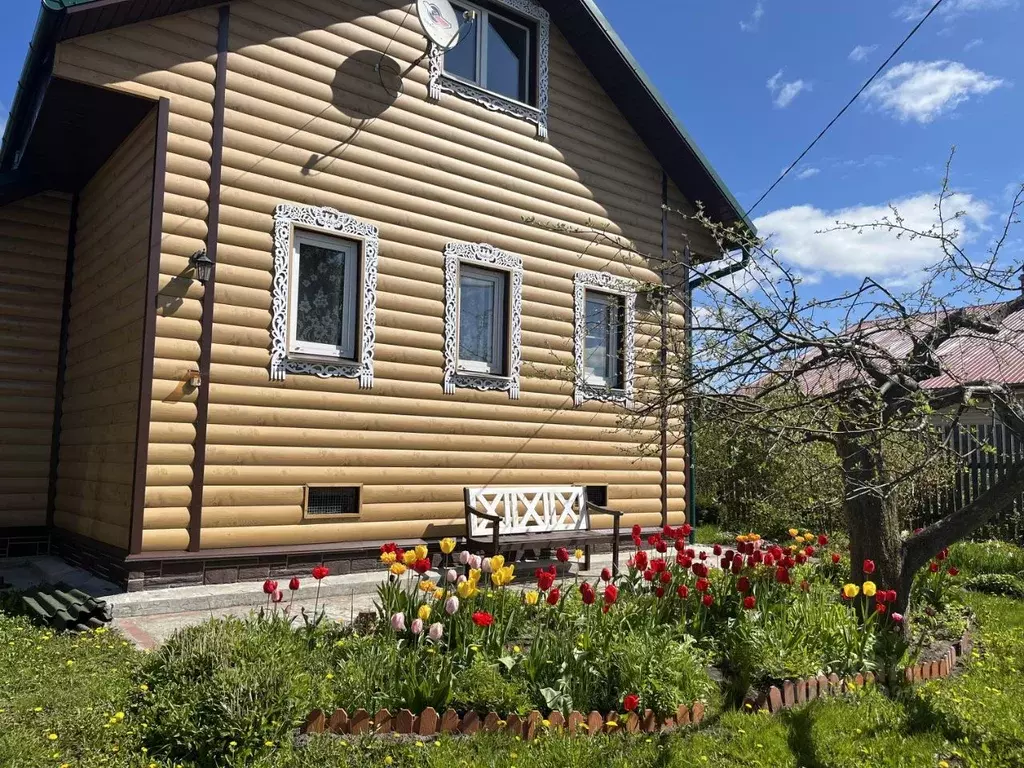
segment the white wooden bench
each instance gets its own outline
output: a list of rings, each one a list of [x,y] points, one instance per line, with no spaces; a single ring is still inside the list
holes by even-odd
[[[589,569],[591,546],[610,542],[614,569],[618,569],[620,523],[621,513],[588,501],[585,486],[489,486],[480,488],[464,488],[467,548],[472,552],[489,555],[510,553],[515,557],[524,551],[561,547],[585,549],[585,567]],[[613,519],[612,529],[591,529],[591,514],[610,515]]]

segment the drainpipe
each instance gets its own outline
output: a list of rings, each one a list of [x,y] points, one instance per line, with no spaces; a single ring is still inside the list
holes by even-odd
[[[685,339],[687,378],[692,379],[693,368],[692,355],[693,301],[693,292],[711,282],[720,280],[746,268],[752,258],[749,249],[745,247],[741,249],[741,257],[739,261],[727,265],[709,274],[688,280],[686,290],[686,318]],[[686,505],[691,526],[695,529],[697,525],[695,497],[695,463],[692,408],[687,407],[684,416],[684,440],[686,456]],[[692,257],[688,245],[684,252],[684,260],[687,268],[685,272],[688,276]]]

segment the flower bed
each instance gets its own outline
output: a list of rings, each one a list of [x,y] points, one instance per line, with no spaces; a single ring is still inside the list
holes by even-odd
[[[306,728],[336,730],[339,722],[371,731],[401,722],[413,732],[438,726],[461,731],[486,725],[567,722],[573,713],[602,713],[603,730],[609,722],[661,729],[681,712],[724,703],[708,668],[722,671],[726,706],[771,704],[773,686],[781,700],[800,689],[833,692],[830,680],[896,679],[932,635],[904,633],[903,617],[891,610],[897,593],[875,582],[843,583],[839,576],[849,570],[844,553],[829,548],[829,537],[793,530],[786,545],[765,542],[755,534],[738,536],[734,547],[717,546],[698,552],[687,544],[688,525],[643,537],[638,528],[633,531],[635,549],[621,575],[606,568],[594,582],[559,575],[557,567],[537,569],[526,578],[500,556],[485,558],[456,550],[455,540],[442,540],[439,555],[422,546],[405,551],[391,543],[381,546],[381,560],[390,577],[379,589],[376,619],[358,636],[317,635],[320,617],[304,617],[311,643],[334,642],[332,662],[342,683],[328,694]],[[942,565],[943,553],[915,586],[916,596],[931,614],[921,627],[932,633],[946,617],[946,589],[956,570]],[[356,697],[351,690],[384,671],[373,694]],[[265,586],[271,606],[285,599],[275,583]],[[566,566],[583,555],[559,549],[555,557]],[[864,570],[870,577],[874,564],[865,561]]]

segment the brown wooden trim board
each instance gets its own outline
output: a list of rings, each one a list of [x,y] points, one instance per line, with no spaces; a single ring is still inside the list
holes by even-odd
[[[156,104],[157,113],[147,279],[144,306],[142,351],[130,526],[130,552],[141,552],[142,542],[149,441],[151,420],[157,300],[161,252],[170,101],[162,97]]]
[[[228,49],[230,14],[230,4],[219,7],[217,62],[213,114],[212,154],[207,226],[207,254],[212,263],[209,280],[203,290],[199,367],[201,379],[197,399],[197,409],[189,513],[189,551],[197,553],[200,549],[210,388],[210,376],[215,286],[216,277],[224,132]]]
[[[670,251],[669,240],[668,174],[662,169],[662,212],[661,235],[662,245],[660,274],[662,284],[660,322],[659,375],[661,403],[660,408],[660,455],[662,527],[668,524],[668,412],[665,385],[667,378],[667,366],[668,322],[669,318],[668,307],[668,293],[664,286],[670,273],[669,266]]]
[[[63,402],[66,375],[71,301],[73,280],[75,247],[79,201],[79,193],[75,192],[72,198],[70,209],[62,309],[59,342],[51,437],[50,459],[46,513],[46,527],[51,528],[54,523],[56,500]]]

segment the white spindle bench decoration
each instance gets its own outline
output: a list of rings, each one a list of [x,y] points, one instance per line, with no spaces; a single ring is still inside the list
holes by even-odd
[[[555,547],[583,547],[585,552],[585,567],[589,569],[591,545],[598,543],[611,543],[614,567],[617,571],[621,513],[588,501],[586,488],[582,486],[489,486],[480,488],[464,488],[468,550],[487,554],[497,554],[503,551],[517,554],[525,550]],[[613,529],[592,530],[591,513],[613,516]]]

